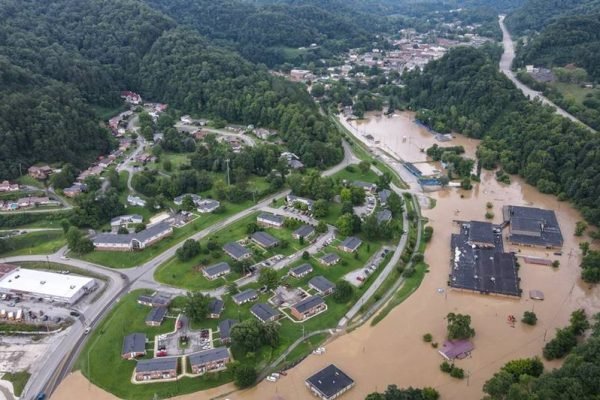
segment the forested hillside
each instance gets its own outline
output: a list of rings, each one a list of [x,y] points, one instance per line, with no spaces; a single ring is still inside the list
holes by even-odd
[[[595,12],[600,12],[600,0],[528,0],[524,5],[511,13],[507,16],[506,23],[510,31],[519,35],[527,33],[530,31],[541,31],[550,23],[562,17],[567,16],[588,15]]]
[[[300,47],[307,47],[314,43],[319,45],[322,51],[339,51],[352,47],[362,46],[371,42],[385,20],[375,18],[367,14],[357,13],[338,1],[336,9],[328,10],[329,2],[305,1],[284,5],[257,5],[239,0],[214,1],[210,0],[145,0],[148,4],[170,16],[180,23],[195,29],[201,34],[239,51],[246,59],[272,66],[281,64],[287,60],[286,51],[293,51]]]
[[[600,80],[600,13],[596,14],[562,18],[551,24],[519,51],[518,57],[515,61],[515,66],[519,67],[529,64],[541,65],[547,67],[564,66],[571,63],[575,64],[579,67],[584,68],[593,80]]]
[[[113,106],[120,104],[119,91],[126,89],[139,90],[144,98],[168,102],[185,112],[194,112],[210,117],[217,117],[234,122],[251,123],[290,131],[290,147],[301,156],[310,154],[306,161],[309,166],[335,163],[342,156],[338,145],[329,143],[332,126],[318,114],[307,93],[297,86],[274,77],[230,51],[219,49],[202,39],[197,32],[181,30],[174,20],[136,0],[60,0],[49,2],[30,0],[3,0],[0,4],[0,104],[0,178],[12,178],[18,175],[20,164],[23,169],[36,162],[69,162],[80,168],[110,148],[111,140],[92,111],[92,105]]]
[[[489,52],[471,48],[456,48],[439,60],[428,64],[422,73],[416,72],[405,75],[406,86],[405,97],[415,109],[428,110],[419,113],[419,117],[439,131],[457,130],[470,136],[484,139],[479,151],[480,162],[484,168],[493,168],[499,165],[508,173],[519,174],[544,193],[556,194],[561,199],[570,199],[581,209],[585,217],[595,224],[600,224],[600,156],[597,150],[600,146],[600,136],[557,115],[552,110],[537,103],[529,102],[497,68],[497,50]]]

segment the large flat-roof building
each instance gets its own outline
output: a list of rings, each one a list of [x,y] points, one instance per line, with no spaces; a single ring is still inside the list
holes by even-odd
[[[503,209],[503,215],[505,223],[509,225],[509,231],[508,240],[512,243],[517,245],[532,246],[538,246],[548,248],[560,248],[563,244],[563,237],[554,211],[530,207],[514,206],[505,206]]]
[[[305,384],[314,395],[323,400],[333,400],[352,388],[355,384],[354,380],[333,364],[331,364],[313,375],[307,379],[306,378]]]
[[[449,286],[457,289],[473,291],[486,294],[495,294],[518,297],[521,295],[520,282],[514,254],[504,252],[501,233],[499,234],[499,228],[492,225],[475,224],[471,223],[460,223],[460,233],[451,235],[451,245],[453,256],[451,263],[451,271],[448,282]],[[476,233],[472,233],[472,226],[476,226]],[[498,234],[493,233],[495,228]]]
[[[172,234],[173,228],[168,222],[161,222],[151,226],[146,229],[136,233],[125,234],[109,233],[101,233],[94,236],[92,241],[96,250],[111,251],[126,251],[141,250],[151,245]]]
[[[96,281],[92,278],[80,276],[72,274],[67,275],[37,270],[26,269],[19,267],[11,268],[6,274],[0,276],[0,293],[14,294],[28,296],[35,298],[39,298],[72,304],[76,303],[81,297],[93,290],[97,285]]]

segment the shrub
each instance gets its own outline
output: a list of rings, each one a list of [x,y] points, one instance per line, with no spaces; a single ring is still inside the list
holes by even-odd
[[[451,372],[453,367],[447,361],[443,361],[440,366],[440,370],[445,373],[449,373]]]
[[[522,322],[528,325],[534,326],[537,322],[537,317],[535,313],[531,311],[525,311],[523,315]]]
[[[428,342],[426,343],[432,342],[433,337],[432,336],[430,333],[427,333],[423,335],[423,338],[424,342]]]
[[[461,368],[457,368],[459,367],[452,366],[450,373],[450,376],[454,378],[461,379],[465,378],[464,377],[464,370]]]

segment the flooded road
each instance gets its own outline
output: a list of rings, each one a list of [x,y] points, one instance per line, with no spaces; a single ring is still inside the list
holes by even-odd
[[[567,203],[558,202],[554,197],[542,194],[514,176],[510,185],[498,184],[493,173],[483,171],[481,183],[469,192],[453,189],[428,194],[438,202],[435,208],[422,212],[434,228],[434,234],[424,258],[431,268],[419,289],[375,327],[366,324],[326,345],[327,352],[321,356],[311,355],[276,383],[262,382],[255,388],[227,395],[229,400],[312,399],[303,381],[323,366],[334,363],[354,379],[357,385],[340,398],[347,400],[363,400],[367,394],[377,390],[382,391],[390,384],[406,387],[432,386],[440,392],[443,399],[481,399],[483,383],[505,363],[512,359],[540,355],[545,342],[553,338],[556,329],[567,324],[571,311],[583,307],[590,314],[600,311],[600,289],[591,289],[580,281],[578,238],[573,235],[575,222],[583,218]],[[452,220],[484,220],[487,201],[493,204],[494,222],[500,222],[502,205],[530,205],[555,210],[564,236],[563,256],[555,256],[549,251],[523,248],[520,253],[561,261],[558,269],[521,262],[520,275],[524,297],[516,299],[467,293],[449,290],[447,286],[450,257],[450,235],[459,230]],[[431,333],[440,346],[444,339],[446,324],[444,318],[449,311],[470,314],[475,332],[473,357],[456,362],[469,377],[462,380],[456,380],[441,372],[438,367],[443,360],[436,350],[422,340],[423,333]],[[432,135],[421,127],[410,122],[413,114],[403,112],[399,117],[375,119],[358,125],[398,154],[412,155],[406,146],[427,146],[436,142]],[[507,324],[507,315],[514,315],[519,320],[526,310],[534,310],[539,320],[535,327],[526,326],[518,322],[514,328]],[[183,399],[210,399],[217,393],[229,393],[231,385],[211,391],[179,397]],[[459,137],[446,145],[462,144],[474,153],[477,141]],[[546,296],[544,301],[529,300],[528,292],[533,289],[542,290]],[[71,399],[65,389],[70,376],[53,398],[64,400]],[[89,386],[79,374],[70,382],[84,382],[82,389]],[[410,141],[395,140],[400,131],[403,136],[413,137]],[[520,251],[516,247],[507,245],[507,251]],[[549,368],[558,366],[558,362],[546,363]]]

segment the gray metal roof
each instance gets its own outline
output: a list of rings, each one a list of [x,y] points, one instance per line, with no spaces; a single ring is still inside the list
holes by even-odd
[[[195,353],[188,356],[189,361],[192,366],[199,365],[203,365],[211,362],[223,360],[228,359],[230,356],[227,347],[220,347]]]
[[[282,224],[284,221],[284,217],[279,215],[277,215],[270,213],[261,213],[258,217],[258,219],[263,219],[271,222],[275,224]]]
[[[97,234],[92,240],[94,244],[129,244],[132,240],[136,240],[140,242],[144,242],[153,237],[171,230],[173,229],[168,223],[163,221],[137,233],[124,234],[104,233]]]
[[[292,307],[296,309],[298,312],[303,313],[324,303],[324,300],[319,296],[310,296],[293,305]]]
[[[274,309],[266,303],[258,303],[253,305],[250,309],[251,313],[257,317],[257,318],[263,322],[267,322],[272,318],[279,315],[279,312]]]
[[[352,250],[356,250],[362,243],[362,242],[359,238],[352,236],[345,238],[345,240],[339,245],[341,246]]]
[[[243,246],[236,242],[231,242],[224,245],[223,248],[224,251],[234,258],[241,258],[245,256],[246,254],[250,254],[250,251]]]
[[[252,289],[248,289],[232,296],[232,298],[235,302],[239,304],[244,302],[258,297],[256,290]]]
[[[220,207],[220,202],[216,200],[209,199],[205,199],[200,202],[196,207],[200,210],[209,210]]]
[[[133,215],[122,215],[111,219],[111,225],[121,224],[126,223],[140,223],[143,221],[143,217],[141,215],[135,214],[131,214]]]
[[[378,193],[379,199],[381,203],[386,203],[388,199],[392,192],[391,191],[387,189],[383,189]]]
[[[224,306],[224,302],[221,300],[216,298],[212,298],[208,306],[208,310],[209,314],[221,314],[223,310]]]
[[[259,231],[252,234],[251,238],[260,245],[264,247],[271,247],[276,246],[279,242],[278,240],[271,235],[266,232],[260,231]]]
[[[138,241],[143,242],[157,235],[165,233],[168,231],[172,230],[172,226],[168,223],[164,221],[151,226],[146,229],[134,234],[135,237]]]
[[[238,323],[239,323],[239,321],[231,319],[226,319],[220,322],[219,321],[219,325],[220,337],[222,341],[230,339],[230,332],[232,327]]]
[[[293,234],[302,237],[306,237],[312,234],[315,230],[313,226],[306,224],[307,225],[303,225],[294,231]]]
[[[306,380],[308,384],[322,394],[324,398],[332,398],[339,393],[354,385],[354,380],[334,365],[331,364],[313,375]]]
[[[295,275],[300,275],[314,271],[313,270],[313,266],[307,263],[291,269],[290,272],[291,273]]]
[[[334,284],[323,276],[316,276],[309,280],[309,285],[316,289],[320,292],[323,293],[335,288],[335,284]]]
[[[228,273],[232,270],[231,269],[228,263],[224,262],[221,262],[204,268],[203,272],[208,275],[211,276],[215,276],[224,273]]]
[[[167,308],[165,307],[153,307],[148,314],[146,318],[146,322],[162,322],[167,312]]]
[[[143,333],[133,333],[124,337],[122,350],[121,354],[138,353],[143,353],[147,350],[145,348],[146,339],[146,335]]]
[[[177,369],[177,357],[161,357],[163,358],[158,358],[142,360],[138,360],[135,371],[138,372],[157,372],[175,370]]]

